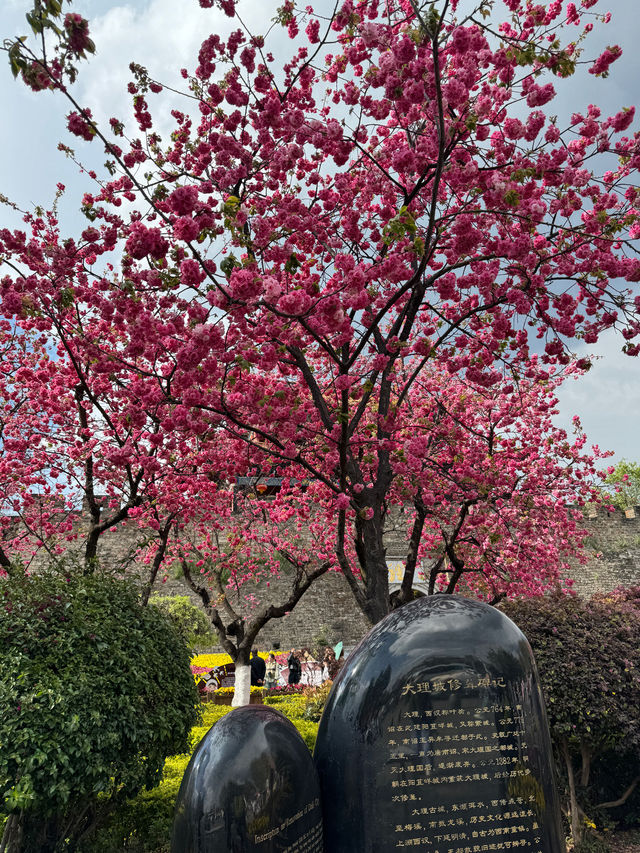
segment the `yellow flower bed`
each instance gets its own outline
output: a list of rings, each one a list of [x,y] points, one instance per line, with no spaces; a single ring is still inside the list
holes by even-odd
[[[151,851],[165,851],[169,849],[175,801],[190,755],[184,754],[170,757],[166,760],[161,783],[154,789],[140,792],[136,797],[121,806],[98,831],[95,838],[82,847],[83,853],[111,853],[124,850]],[[298,730],[309,749],[313,749],[319,723],[303,719],[303,696],[279,697],[271,703],[287,714]],[[202,707],[204,719],[191,730],[191,746],[193,750],[216,721],[232,710],[230,706],[220,706],[208,703]],[[211,655],[198,657],[213,658],[218,656]]]
[[[234,693],[234,687],[232,686],[220,688],[215,691],[216,695],[229,695]],[[250,686],[250,694],[255,695],[263,693],[264,688],[261,686],[252,685],[254,686]]]
[[[191,665],[195,666],[211,668],[233,662],[231,658],[227,653],[218,653],[216,654],[199,654],[194,656],[191,660]]]
[[[191,660],[191,665],[194,666],[211,668],[233,662],[231,658],[227,653],[218,653],[216,654],[199,654],[194,656]],[[286,655],[290,652],[278,650],[273,652],[278,656]],[[264,652],[259,652],[259,656],[266,659],[270,652],[266,651]]]

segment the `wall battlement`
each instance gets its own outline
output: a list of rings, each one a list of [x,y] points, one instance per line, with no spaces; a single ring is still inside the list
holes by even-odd
[[[617,509],[609,510],[603,507],[589,509],[585,512],[584,525],[588,533],[585,545],[587,556],[587,563],[582,566],[576,566],[574,574],[576,592],[584,596],[589,596],[598,591],[609,591],[619,586],[631,586],[640,585],[640,507],[631,508],[625,511]]]

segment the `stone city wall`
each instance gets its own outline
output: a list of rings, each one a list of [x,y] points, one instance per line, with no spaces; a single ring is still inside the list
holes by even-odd
[[[585,544],[588,557],[587,565],[576,567],[574,574],[575,588],[580,595],[588,597],[596,592],[609,591],[620,586],[626,587],[640,585],[640,506],[624,511],[592,510],[584,522],[589,534]]]
[[[341,639],[347,646],[354,646],[369,629],[366,620],[354,603],[348,584],[341,574],[328,573],[308,590],[291,613],[266,625],[260,635],[258,643],[261,648],[268,648],[279,643],[281,648],[313,646],[320,641],[333,645]],[[622,586],[640,585],[640,508],[625,511],[600,509],[584,519],[589,534],[587,544],[588,562],[583,566],[576,566],[573,574],[576,592],[584,596]],[[127,522],[102,535],[98,555],[104,566],[128,566],[127,571],[145,577],[145,567],[131,564],[131,555],[145,534],[136,525]],[[281,601],[289,580],[286,574],[268,579],[270,584],[244,585],[241,599],[252,595],[261,602]],[[185,584],[174,568],[161,572],[153,591],[162,595],[187,595],[199,606],[201,601]],[[389,537],[388,554],[390,564],[402,558],[403,550],[399,523]],[[78,512],[77,525],[83,524],[83,515]],[[233,603],[246,611],[248,605],[239,605],[239,599]],[[214,640],[212,648],[218,648]]]

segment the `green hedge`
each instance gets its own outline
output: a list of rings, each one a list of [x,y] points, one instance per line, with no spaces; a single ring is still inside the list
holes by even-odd
[[[640,645],[640,588],[630,588],[596,596],[589,600],[566,596],[528,598],[501,603],[501,607],[526,635],[533,649],[544,692],[557,768],[565,788],[564,799],[569,804],[569,779],[571,775],[576,788],[576,800],[571,804],[572,832],[575,842],[595,826],[601,832],[618,822],[633,821],[639,812],[640,787],[615,811],[606,804],[618,800],[636,776],[640,762],[640,668],[638,664]]]
[[[52,572],[33,577],[17,571],[0,580],[0,719],[0,774],[1,812],[7,816],[5,841],[22,837],[20,853],[72,850],[76,841],[117,804],[158,783],[167,756],[187,749],[190,729],[198,719],[199,703],[189,664],[189,650],[168,619],[153,607],[141,607],[136,588],[102,574],[63,574]]]

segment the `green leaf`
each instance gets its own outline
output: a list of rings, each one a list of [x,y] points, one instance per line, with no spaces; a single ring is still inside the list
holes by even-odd
[[[28,12],[25,17],[30,27],[34,34],[38,35],[43,32],[43,22],[42,15],[36,12]]]

